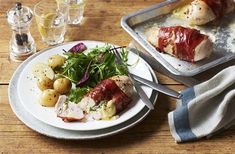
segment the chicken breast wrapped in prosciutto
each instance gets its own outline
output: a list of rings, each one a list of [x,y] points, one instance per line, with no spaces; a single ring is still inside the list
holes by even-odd
[[[134,92],[133,85],[129,77],[125,76],[115,76],[110,78],[109,78],[102,81],[98,84],[84,96],[82,100],[76,104],[70,102],[66,102],[65,96],[61,96],[57,103],[55,107],[56,108],[56,112],[58,117],[62,118],[62,120],[67,122],[74,121],[78,121],[84,119],[87,115],[91,115],[93,119],[97,120],[104,119],[109,119],[113,117],[115,115],[125,110],[132,101],[132,96]],[[91,108],[93,108],[92,112]]]
[[[214,20],[223,16],[224,15],[233,11],[235,7],[234,1],[232,0],[194,0],[189,4],[179,8],[174,11],[173,14],[177,17],[181,18],[189,22],[189,24],[194,25],[203,25]]]
[[[188,61],[191,62],[195,62],[203,59],[210,56],[212,52],[212,48],[213,44],[212,43],[206,35],[202,34],[198,30],[194,29],[187,28],[179,26],[175,26],[171,27],[163,27],[159,28],[157,27],[153,27],[147,30],[146,32],[147,40],[154,46],[158,49],[158,51],[167,53],[182,60]]]

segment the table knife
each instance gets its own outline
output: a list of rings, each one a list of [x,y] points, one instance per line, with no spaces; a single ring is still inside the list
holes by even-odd
[[[152,103],[149,99],[145,92],[144,91],[140,86],[138,82],[136,82],[136,80],[134,78],[133,74],[131,74],[129,73],[128,75],[130,79],[131,79],[136,90],[136,91],[140,97],[141,99],[150,110],[153,110],[154,108],[153,104]]]
[[[155,109],[154,108],[154,105],[152,103],[149,99],[145,92],[144,91],[140,86],[138,82],[134,80],[133,76],[129,71],[129,69],[127,72],[129,77],[131,80],[134,86],[137,93],[145,105],[151,110]],[[114,53],[112,54],[115,54],[115,57],[117,61],[117,63],[122,64],[124,64],[119,53],[115,51],[110,51]]]
[[[181,96],[181,94],[167,87],[154,82],[148,80],[133,74],[131,74],[134,79],[135,80],[143,84],[148,86],[157,91],[165,94],[172,97],[179,99]]]

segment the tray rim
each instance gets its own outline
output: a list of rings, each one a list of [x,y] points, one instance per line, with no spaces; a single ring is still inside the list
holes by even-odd
[[[145,13],[171,4],[180,1],[178,0],[166,0],[166,1],[156,4],[146,8],[140,10],[130,14],[122,17],[121,20],[121,27],[142,47],[152,56],[153,56],[155,60],[156,60],[160,63],[170,72],[175,75],[191,77],[210,69],[214,67],[227,62],[233,59],[235,59],[235,54],[231,54],[225,57],[225,56],[222,57],[205,64],[189,71],[185,72],[180,71],[175,68],[167,61],[161,56],[159,52],[156,52],[156,50],[148,41],[144,39],[135,32],[128,23],[128,19],[129,21],[131,18]]]

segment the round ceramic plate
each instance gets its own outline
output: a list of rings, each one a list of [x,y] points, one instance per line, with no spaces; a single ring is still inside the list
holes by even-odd
[[[47,63],[47,59],[53,55],[58,54],[63,54],[63,49],[68,50],[79,42],[73,42],[61,45],[47,50],[41,54],[38,55],[31,59],[28,63],[24,68],[19,77],[19,81],[17,86],[17,90],[20,100],[27,111],[37,119],[49,125],[59,128],[69,130],[78,130],[82,131],[95,130],[102,129],[114,126],[124,122],[131,118],[140,112],[145,106],[141,99],[135,98],[131,106],[122,113],[118,119],[114,120],[106,121],[102,120],[98,121],[78,122],[66,123],[56,116],[55,112],[54,107],[45,107],[41,106],[38,102],[41,92],[37,87],[36,83],[36,79],[33,78],[32,72],[32,68],[35,64],[43,62],[43,63]],[[141,57],[139,61],[135,66],[130,68],[130,72],[137,75],[149,80],[153,80],[152,76],[147,63],[146,63]],[[105,44],[104,42],[90,41],[79,41],[84,43],[88,48],[93,48],[97,46],[104,46]],[[131,51],[128,56],[129,61],[127,62],[130,64],[134,63],[138,60],[139,56],[133,53]],[[152,93],[152,89],[144,86],[142,88],[150,99]]]
[[[19,97],[16,89],[18,89],[17,85],[18,85],[20,75],[25,66],[29,63],[31,59],[40,54],[41,54],[41,52],[34,55],[27,60],[18,67],[11,79],[8,90],[10,105],[13,111],[20,120],[30,128],[37,132],[50,137],[62,139],[80,139],[78,140],[85,139],[93,139],[100,138],[116,134],[134,126],[141,121],[149,114],[150,110],[146,107],[145,107],[136,115],[130,119],[118,125],[109,128],[91,131],[73,131],[60,129],[46,124],[44,123],[32,116],[30,116],[30,114],[23,106],[21,101],[19,101]],[[157,99],[157,95],[156,91],[154,91],[151,96],[150,100],[155,103]],[[157,82],[157,79],[152,69],[150,69],[154,82]]]

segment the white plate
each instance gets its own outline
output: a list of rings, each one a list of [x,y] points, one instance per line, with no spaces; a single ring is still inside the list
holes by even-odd
[[[149,114],[150,110],[146,107],[139,113],[137,115],[123,123],[116,126],[105,129],[96,130],[92,131],[73,131],[60,129],[46,124],[38,120],[32,116],[30,114],[24,107],[19,99],[17,91],[17,87],[20,75],[25,66],[36,56],[41,53],[36,53],[38,54],[33,55],[19,66],[12,77],[9,85],[8,94],[11,107],[13,111],[20,120],[26,125],[30,128],[37,132],[50,137],[61,139],[77,140],[92,139],[100,138],[105,137],[116,134],[134,126],[141,121]],[[151,101],[155,103],[157,99],[157,95],[156,91],[154,91],[151,97]],[[157,82],[157,79],[155,75],[153,70],[149,67],[155,82]]]
[[[72,42],[70,43],[55,47],[48,50],[32,59],[25,67],[21,73],[19,79],[17,90],[20,100],[27,111],[33,115],[37,119],[49,125],[60,128],[68,130],[77,130],[84,131],[102,129],[117,125],[124,122],[139,113],[145,106],[143,102],[139,99],[135,99],[131,107],[123,112],[118,119],[109,121],[89,121],[84,123],[80,122],[66,123],[61,120],[61,119],[57,117],[53,107],[52,108],[46,107],[42,107],[38,102],[41,91],[37,88],[35,80],[31,72],[33,66],[37,63],[42,62],[46,62],[49,57],[55,54],[61,54],[63,53],[62,49],[68,50],[73,46],[79,42]],[[149,80],[153,80],[152,79],[151,73],[148,67],[146,62],[141,58],[137,65],[133,68],[131,68],[131,72]],[[97,46],[102,46],[106,43],[94,41],[79,41],[84,43],[88,48],[93,48]],[[128,59],[130,60],[129,63],[135,62],[138,58],[138,56],[130,52]],[[152,93],[152,89],[147,87],[143,87],[143,89],[148,96],[150,97]]]

